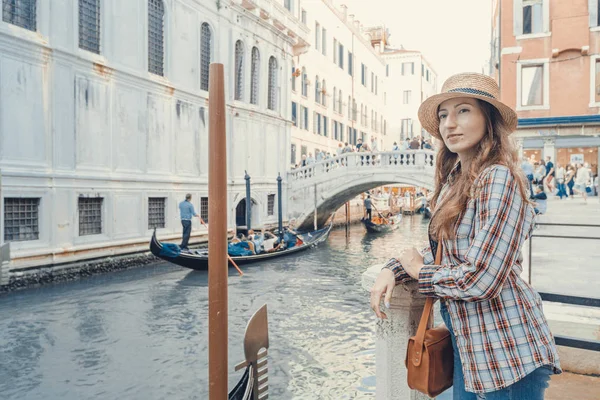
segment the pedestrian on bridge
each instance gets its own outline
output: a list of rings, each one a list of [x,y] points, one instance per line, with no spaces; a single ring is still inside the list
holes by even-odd
[[[404,250],[385,265],[371,291],[371,306],[379,318],[387,318],[380,308],[380,301],[385,293],[384,304],[388,309],[394,285],[417,280],[420,294],[439,300],[442,317],[450,333],[454,354],[453,396],[455,400],[474,400],[484,394],[486,399],[503,400],[542,400],[551,374],[561,372],[556,346],[543,312],[541,297],[522,277],[521,248],[533,230],[535,212],[528,198],[527,183],[518,163],[517,151],[509,137],[517,128],[517,113],[499,100],[500,92],[494,78],[474,73],[465,73],[450,77],[443,85],[441,93],[430,97],[423,102],[418,113],[423,128],[439,140],[436,180],[432,204],[433,213],[429,228],[429,245],[420,252],[413,248]]]

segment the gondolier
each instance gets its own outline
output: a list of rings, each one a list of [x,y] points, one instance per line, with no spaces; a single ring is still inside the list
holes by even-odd
[[[191,202],[192,194],[188,193],[185,198],[186,199],[179,204],[181,222],[183,229],[182,241],[180,246],[181,250],[188,250],[188,244],[191,233],[191,223],[192,217],[197,217],[199,216],[195,211],[193,204]]]
[[[368,195],[366,199],[364,201],[364,206],[366,210],[367,218],[368,221],[371,221],[372,217],[372,201],[370,195]]]

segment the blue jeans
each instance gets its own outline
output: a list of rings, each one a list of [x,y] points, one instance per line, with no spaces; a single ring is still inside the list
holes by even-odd
[[[557,184],[558,194],[557,192],[558,196],[562,199],[563,196],[568,197],[568,194],[566,190],[566,186],[565,183],[559,183]]]
[[[545,389],[549,386],[550,375],[553,373],[550,367],[544,366],[540,367],[513,384],[503,389],[483,394],[476,394],[465,390],[464,376],[455,336],[453,331],[449,314],[443,300],[440,305],[441,316],[450,332],[454,351],[453,399],[454,400],[526,400],[543,400]]]
[[[191,232],[191,221],[189,220],[181,220],[183,231],[182,242],[180,246],[181,249],[187,249],[188,247],[188,242],[190,238]]]

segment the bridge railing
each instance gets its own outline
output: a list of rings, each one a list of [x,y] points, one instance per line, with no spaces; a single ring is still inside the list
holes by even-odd
[[[288,175],[289,181],[296,181],[341,172],[338,170],[365,170],[376,167],[387,168],[395,168],[399,169],[407,167],[416,167],[433,168],[435,164],[435,152],[431,150],[408,150],[406,151],[372,152],[354,152],[342,154],[333,158],[327,159],[290,171]]]

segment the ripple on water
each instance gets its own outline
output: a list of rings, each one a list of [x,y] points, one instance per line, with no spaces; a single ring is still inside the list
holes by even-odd
[[[208,306],[208,273],[184,270],[164,262],[139,268],[0,296],[0,392],[3,399],[59,399],[106,398],[150,399],[169,398],[206,399],[208,395]],[[361,274],[371,265],[385,261],[406,247],[421,243],[427,227],[419,218],[406,218],[402,227],[389,236],[367,236],[361,226],[353,226],[348,239],[344,230],[333,231],[327,243],[304,253],[257,265],[244,267],[247,274],[240,278],[232,269],[229,284],[229,385],[233,385],[242,374],[233,372],[233,365],[243,359],[243,334],[248,318],[263,304],[268,304],[270,337],[269,366],[269,382],[271,397],[275,399],[344,399],[373,398],[375,387],[374,337],[375,321],[368,307],[368,295],[361,287]]]

